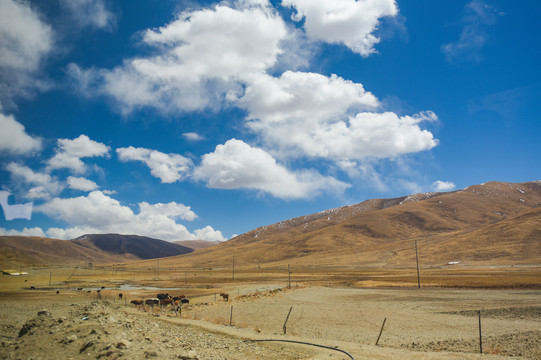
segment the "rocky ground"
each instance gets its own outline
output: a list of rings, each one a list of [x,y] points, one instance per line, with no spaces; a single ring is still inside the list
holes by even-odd
[[[38,311],[20,326],[14,322],[4,321],[2,328],[2,343],[0,349],[1,359],[116,359],[120,358],[141,359],[299,359],[309,358],[313,355],[310,350],[294,349],[278,345],[247,342],[240,338],[191,326],[181,325],[162,320],[159,316],[146,314],[142,315],[134,314],[124,310],[122,306],[106,301],[93,301],[86,305],[76,304],[68,305],[68,310],[54,309],[43,309]],[[4,310],[18,311],[18,305],[13,305]]]

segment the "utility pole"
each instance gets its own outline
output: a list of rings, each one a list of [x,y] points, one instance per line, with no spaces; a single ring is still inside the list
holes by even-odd
[[[235,256],[233,256],[233,265],[232,278],[233,282],[235,279]]]
[[[420,277],[419,268],[418,253],[417,240],[415,240],[415,249],[416,255],[417,273],[418,287],[420,290]]]
[[[288,287],[290,290],[291,286],[291,277],[290,264],[288,264],[288,270],[289,280]]]

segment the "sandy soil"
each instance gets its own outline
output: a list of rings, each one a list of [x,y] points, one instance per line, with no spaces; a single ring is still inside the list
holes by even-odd
[[[276,286],[245,285],[229,289],[230,301],[226,303],[213,295],[194,297],[180,315],[167,308],[137,309],[128,303],[141,294],[123,292],[129,302],[91,299],[74,291],[63,291],[57,295],[50,291],[30,291],[1,295],[0,300],[0,359],[113,359],[120,358],[143,359],[350,359],[346,354],[330,349],[279,342],[246,342],[246,340],[288,340],[308,342],[338,348],[347,352],[355,359],[505,359],[510,358],[541,359],[541,292],[530,290],[369,289],[310,287],[276,290]],[[479,355],[479,322],[477,310],[481,310],[483,355]],[[374,346],[385,318],[385,325],[378,346]],[[291,311],[284,336],[283,326],[290,307]]]

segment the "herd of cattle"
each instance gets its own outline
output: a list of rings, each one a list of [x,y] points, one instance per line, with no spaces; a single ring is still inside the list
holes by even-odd
[[[171,296],[167,293],[159,293],[156,298],[143,299],[139,300],[133,300],[129,302],[137,306],[147,305],[150,306],[165,306],[169,305],[174,306],[177,311],[180,310],[182,305],[189,305],[189,299],[184,295]],[[220,295],[224,301],[229,302],[229,293],[220,293]],[[101,290],[106,288],[101,286],[101,289],[96,290],[99,299],[101,297]],[[119,299],[123,299],[123,293],[118,294]],[[35,286],[31,286],[30,289],[35,290]],[[81,291],[84,289],[81,287],[76,290]],[[58,294],[61,292],[57,289],[56,294]],[[86,292],[91,293],[91,289]]]
[[[157,294],[157,298],[151,298],[144,300],[133,300],[129,302],[137,306],[147,305],[150,306],[166,306],[170,305],[175,307],[179,311],[182,305],[188,305],[190,301],[185,295],[170,296],[167,292],[166,294],[160,293],[162,294]],[[229,294],[225,293],[220,294],[224,301],[229,301]],[[123,296],[119,293],[119,297]]]

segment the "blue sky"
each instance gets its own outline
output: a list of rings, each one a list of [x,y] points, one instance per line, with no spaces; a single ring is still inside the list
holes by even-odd
[[[263,225],[371,199],[397,197],[417,192],[448,191],[488,181],[526,182],[540,179],[541,125],[539,119],[541,94],[539,1],[487,1],[299,0],[246,0],[215,3],[210,1],[0,0],[0,193],[3,204],[0,234],[45,236],[69,240],[86,233],[124,232],[170,240],[204,239],[221,241]]]

